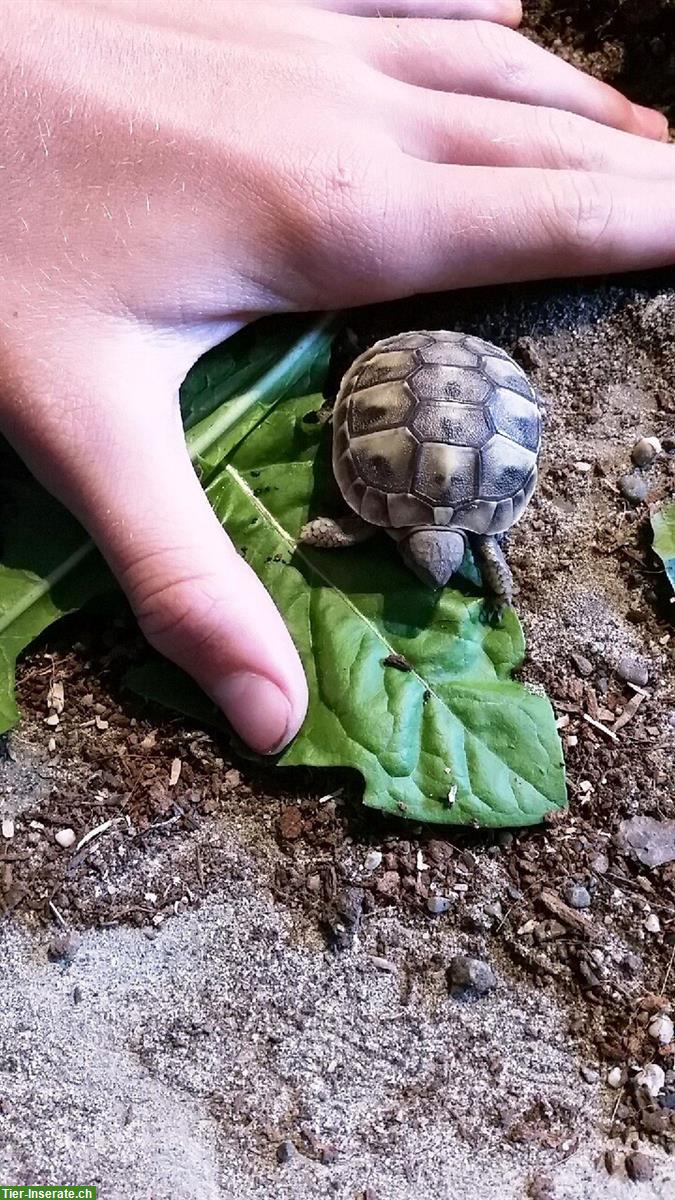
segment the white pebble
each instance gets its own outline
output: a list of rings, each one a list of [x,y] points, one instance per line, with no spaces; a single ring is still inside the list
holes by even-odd
[[[372,873],[381,865],[383,857],[382,852],[376,850],[372,850],[367,854],[364,865],[364,868],[367,873]]]
[[[675,1027],[671,1018],[665,1014],[654,1017],[649,1026],[649,1035],[656,1041],[666,1045],[673,1041],[675,1034]]]
[[[70,848],[75,843],[76,839],[75,831],[71,828],[67,827],[57,831],[55,835],[55,840],[59,846],[65,849]]]
[[[8,840],[13,839],[15,830],[14,821],[11,816],[6,816],[2,818],[1,829],[2,837]]]
[[[644,926],[647,931],[651,933],[659,933],[661,930],[661,926],[660,921],[656,913],[650,913],[644,921]]]
[[[607,1082],[610,1087],[617,1090],[621,1087],[623,1077],[621,1067],[616,1066],[609,1070],[607,1077]]]
[[[645,1068],[640,1071],[636,1077],[636,1082],[637,1086],[644,1089],[653,1097],[658,1096],[665,1086],[665,1074],[662,1068],[657,1064],[648,1064]]]
[[[585,461],[581,460],[574,463],[575,470],[580,473],[584,474],[590,472],[592,469],[592,463]]]

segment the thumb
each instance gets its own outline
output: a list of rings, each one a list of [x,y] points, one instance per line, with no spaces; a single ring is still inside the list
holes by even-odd
[[[54,438],[53,421],[39,421],[40,444],[36,447],[34,433],[24,441],[20,431],[13,439],[37,474],[77,515],[97,543],[127,595],[148,642],[190,674],[220,708],[246,744],[262,754],[278,751],[295,735],[306,713],[307,689],[299,657],[278,610],[248,564],[239,555],[219,523],[200,486],[186,449],[177,403],[170,403],[171,389],[159,396],[146,359],[141,376],[125,362],[125,380],[115,388],[94,383],[88,370],[87,395],[70,381],[58,408],[71,407]],[[96,378],[106,380],[107,371],[99,361]],[[134,395],[129,395],[129,379],[135,379]],[[119,358],[113,375],[119,377]],[[54,396],[48,398],[54,415]]]

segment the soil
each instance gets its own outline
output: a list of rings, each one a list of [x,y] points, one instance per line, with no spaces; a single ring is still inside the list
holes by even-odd
[[[522,679],[552,697],[566,753],[570,810],[527,832],[453,833],[387,820],[361,806],[358,778],[346,772],[276,771],[243,761],[214,733],[143,705],[122,689],[123,674],[145,651],[126,611],[65,621],[22,658],[17,679],[22,725],[0,745],[0,807],[9,824],[0,843],[0,895],[5,912],[0,953],[6,988],[0,1020],[0,1162],[12,1183],[64,1178],[101,1182],[105,1195],[248,1197],[438,1198],[592,1200],[633,1194],[664,1199],[675,1194],[675,1044],[655,1041],[653,1018],[675,1012],[675,861],[648,868],[629,847],[624,823],[637,815],[674,820],[675,672],[672,598],[650,548],[649,509],[675,494],[675,271],[619,280],[535,285],[427,298],[353,314],[335,349],[333,380],[360,345],[407,328],[466,328],[511,350],[530,374],[546,407],[541,486],[508,546],[528,648]],[[544,3],[530,5],[532,33],[647,102],[672,99],[672,3]],[[459,953],[490,964],[495,976],[483,990],[456,988],[449,963]],[[630,451],[642,436],[657,436],[663,448],[650,467],[634,469]],[[647,497],[635,505],[624,498],[618,482],[628,472],[644,480]],[[644,1085],[655,1065],[665,1073],[656,1097]]]

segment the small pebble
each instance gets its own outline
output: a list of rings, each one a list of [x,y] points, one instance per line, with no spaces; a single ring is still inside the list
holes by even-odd
[[[76,842],[76,836],[75,831],[71,828],[67,827],[57,831],[55,835],[55,840],[59,846],[65,849],[69,848]]]
[[[641,437],[634,445],[631,455],[632,460],[635,465],[642,468],[650,465],[661,451],[662,447],[660,441],[654,437]]]
[[[659,918],[656,913],[650,913],[646,918],[644,922],[644,926],[647,931],[651,933],[659,933],[661,930],[661,926]]]
[[[585,909],[591,907],[591,897],[589,892],[584,886],[573,883],[568,883],[565,888],[565,898],[570,906],[576,909]]]
[[[646,666],[630,656],[624,656],[620,660],[616,668],[616,674],[623,681],[639,687],[646,687],[649,681],[649,672]]]
[[[15,829],[14,820],[11,816],[6,816],[2,818],[1,829],[2,837],[7,840],[11,840],[14,836]]]
[[[611,1175],[618,1174],[621,1170],[623,1164],[624,1158],[623,1154],[619,1151],[615,1149],[608,1149],[605,1153],[604,1159],[607,1172]]]
[[[570,657],[578,673],[583,677],[589,677],[593,672],[593,664],[589,659],[582,655],[575,652],[570,655]]]
[[[602,875],[606,874],[609,869],[609,860],[606,854],[600,853],[595,857],[591,863],[591,869],[597,874]]]
[[[652,1063],[645,1066],[637,1075],[635,1081],[638,1087],[647,1091],[651,1096],[656,1097],[663,1089],[665,1085],[665,1074],[662,1068],[657,1064]]]
[[[646,482],[642,477],[635,474],[621,476],[618,482],[618,488],[623,497],[631,503],[637,505],[643,502],[646,498],[648,491],[648,487]]]
[[[617,1090],[622,1086],[623,1078],[623,1073],[621,1067],[615,1066],[608,1071],[607,1078],[607,1085],[616,1090]]]
[[[276,1152],[277,1161],[281,1164],[289,1162],[294,1157],[296,1152],[294,1144],[289,1140],[285,1140],[278,1145]]]
[[[671,1043],[675,1035],[675,1027],[671,1018],[665,1013],[654,1018],[649,1026],[649,1035],[656,1041],[662,1044],[667,1045]]]
[[[383,856],[381,851],[373,850],[367,854],[364,865],[365,871],[370,874],[371,873],[378,869],[382,862]]]
[[[640,1151],[627,1156],[625,1164],[627,1173],[630,1179],[635,1182],[648,1182],[653,1178],[654,1170],[654,1164],[652,1159]]]
[[[434,895],[430,895],[427,901],[427,908],[430,914],[434,915],[438,915],[448,912],[452,906],[453,900],[449,897]]]
[[[496,986],[497,979],[489,964],[481,960],[464,955],[456,955],[451,961],[447,972],[449,981],[453,989],[472,991],[479,996],[483,996]]]
[[[584,1065],[580,1069],[580,1074],[585,1081],[590,1084],[594,1084],[598,1082],[600,1077],[599,1071],[595,1068]]]

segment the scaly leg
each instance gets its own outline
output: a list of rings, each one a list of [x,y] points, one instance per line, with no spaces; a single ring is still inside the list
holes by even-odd
[[[311,521],[302,528],[298,538],[298,543],[329,549],[352,547],[372,537],[376,531],[374,527],[355,515],[338,518],[319,517]]]
[[[484,584],[492,593],[492,604],[495,620],[500,620],[505,608],[512,606],[513,590],[513,578],[505,557],[495,537],[487,535],[474,535],[471,539],[471,547]]]

